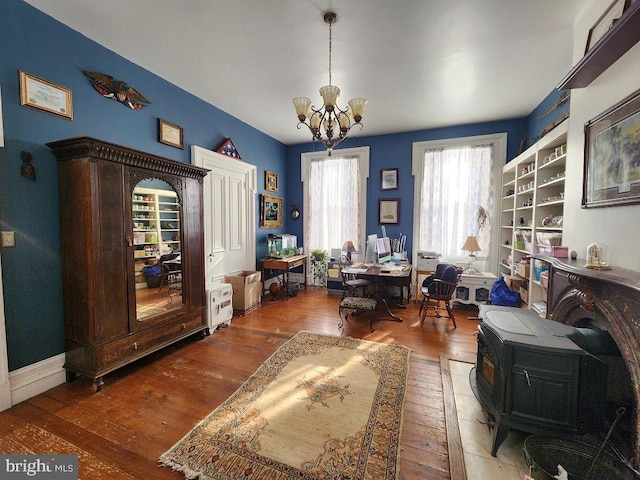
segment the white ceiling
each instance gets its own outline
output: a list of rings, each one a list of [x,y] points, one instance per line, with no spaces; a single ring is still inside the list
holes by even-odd
[[[185,0],[25,0],[32,5],[111,50],[288,145],[310,141],[308,129],[297,129],[292,97],[308,96],[316,106],[320,103],[319,87],[328,83],[328,25],[323,22],[323,12],[332,9],[339,15],[333,28],[332,83],[342,89],[339,106],[354,96],[368,98],[362,133],[356,128],[357,135],[375,135],[527,116],[548,95],[571,67],[573,23],[581,11],[584,0]]]

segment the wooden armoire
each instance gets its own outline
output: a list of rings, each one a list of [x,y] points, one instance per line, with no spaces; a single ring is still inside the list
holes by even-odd
[[[64,319],[67,381],[82,375],[93,378],[96,391],[102,388],[104,375],[183,338],[196,334],[203,336],[207,330],[204,264],[203,217],[203,179],[208,170],[89,137],[77,137],[46,144],[58,159],[64,311]],[[133,238],[132,196],[134,188],[144,181],[163,182],[177,194],[180,213],[180,252],[182,264],[182,292],[170,307],[144,316],[140,315],[136,300],[137,295]]]

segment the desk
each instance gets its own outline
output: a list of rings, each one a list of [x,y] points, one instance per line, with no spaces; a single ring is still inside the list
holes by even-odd
[[[380,267],[349,267],[343,270],[345,273],[358,275],[373,281],[377,286],[375,296],[379,306],[381,303],[390,317],[395,321],[402,322],[402,318],[395,315],[390,309],[390,304],[389,299],[384,296],[384,287],[393,286],[404,288],[405,286],[410,288],[411,282],[411,274],[412,270],[411,265],[405,265],[405,269],[398,271],[384,272]],[[399,305],[393,302],[392,305],[398,308],[407,308],[403,305]]]
[[[283,277],[282,284],[285,290],[287,298],[289,295],[289,271],[295,268],[302,266],[303,272],[303,278],[306,280],[307,255],[296,255],[280,259],[276,258],[266,258],[260,260],[262,272],[262,293],[264,294],[266,291],[264,287],[266,278],[265,274],[265,270],[275,270],[283,273]],[[302,282],[306,291],[306,281]]]

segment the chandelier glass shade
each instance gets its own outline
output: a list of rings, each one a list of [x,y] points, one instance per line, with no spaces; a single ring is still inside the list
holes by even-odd
[[[292,100],[299,121],[298,128],[305,124],[311,132],[313,140],[322,143],[327,149],[329,157],[331,155],[333,147],[346,139],[350,130],[355,124],[363,128],[361,122],[367,100],[363,98],[356,98],[349,100],[348,105],[343,111],[337,104],[337,99],[340,94],[340,88],[331,84],[332,24],[336,22],[338,16],[333,12],[326,12],[324,16],[324,21],[329,24],[329,84],[320,88],[319,92],[323,101],[323,105],[316,109],[308,97],[297,97]]]

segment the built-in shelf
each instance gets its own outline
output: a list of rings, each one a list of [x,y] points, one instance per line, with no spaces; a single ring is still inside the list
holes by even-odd
[[[607,32],[584,56],[570,71],[558,85],[558,89],[569,89],[586,87],[640,40],[640,1],[635,1],[629,7]]]

